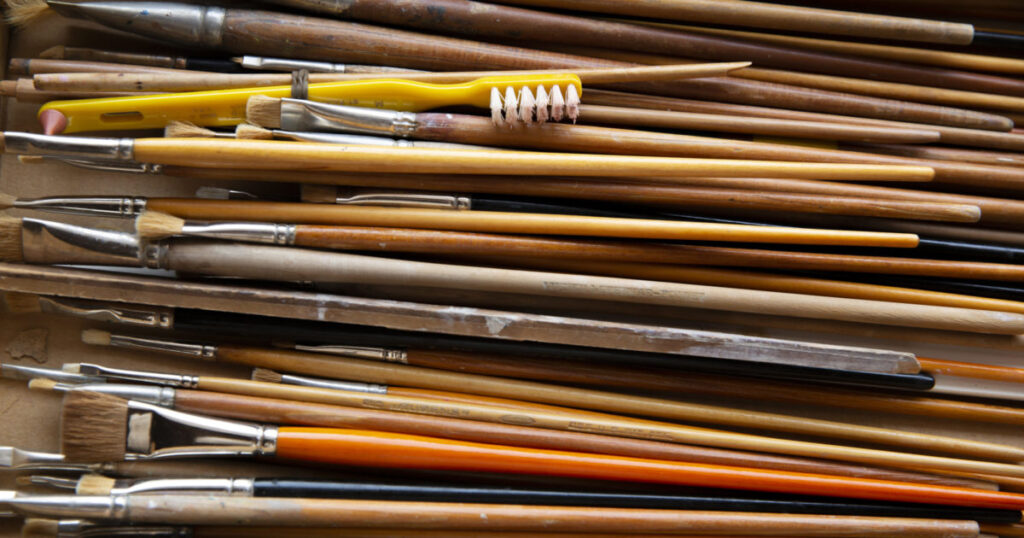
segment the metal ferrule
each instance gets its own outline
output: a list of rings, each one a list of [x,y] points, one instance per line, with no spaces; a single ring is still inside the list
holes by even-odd
[[[40,517],[69,517],[93,519],[122,520],[126,518],[128,510],[128,497],[123,495],[99,496],[49,495],[41,496],[18,496],[14,498],[0,500],[0,504],[5,504],[16,511],[27,516]]]
[[[167,386],[132,385],[119,383],[97,383],[93,384],[58,384],[53,389],[60,392],[84,391],[101,393],[132,400],[150,403],[164,407],[173,407],[175,399],[175,389]]]
[[[145,209],[147,200],[142,197],[51,197],[29,200],[18,200],[13,203],[15,208],[81,215],[91,215],[109,217],[136,217]]]
[[[33,464],[42,464],[59,463],[63,462],[65,458],[63,454],[50,453],[22,450],[15,447],[7,446],[0,446],[0,467],[18,467]]]
[[[103,377],[85,375],[78,373],[66,372],[62,370],[54,369],[49,369],[11,364],[2,364],[0,367],[0,374],[6,379],[28,380],[39,378],[49,379],[60,383],[73,384],[102,383],[106,381]]]
[[[133,160],[133,153],[134,138],[95,138],[89,137],[46,135],[21,132],[4,132],[4,152],[13,154],[55,156],[62,158],[72,158],[79,157],[88,160],[99,159],[116,162]]]
[[[117,480],[111,494],[129,494],[133,495],[148,494],[214,494],[220,496],[253,497],[255,492],[255,484],[253,479],[245,478],[168,478],[164,479],[138,480]]]
[[[31,485],[39,486],[43,486],[55,489],[64,490],[75,491],[79,482],[79,478],[64,477],[60,476],[36,475],[32,475],[28,477]]]
[[[217,348],[211,345],[185,343],[169,340],[146,338],[111,334],[110,346],[123,348],[147,351],[156,351],[175,354],[205,360],[216,360]]]
[[[96,229],[31,218],[22,218],[22,253],[26,262],[45,264],[85,264],[135,266],[140,266],[140,243],[133,234]]]
[[[387,394],[388,386],[384,385],[358,382],[346,381],[282,374],[280,383],[284,384],[325,389],[377,394]]]
[[[245,191],[220,187],[206,186],[198,188],[195,193],[195,197],[203,199],[228,200],[257,200],[259,196]]]
[[[371,108],[329,104],[311,101],[287,98],[281,100],[280,129],[284,131],[320,131],[380,135],[387,135],[393,137],[408,137],[417,129],[418,124],[415,113]]]
[[[70,17],[90,19],[106,26],[162,40],[167,40],[181,44],[214,47],[221,45],[223,37],[223,27],[226,13],[224,8],[194,5],[172,2],[94,1],[79,2],[62,0],[48,0],[47,4],[61,14]]]
[[[296,226],[292,224],[262,223],[256,222],[216,222],[212,223],[196,222],[186,222],[182,228],[182,234],[188,236],[247,242],[265,243],[279,245],[292,245],[295,241]]]
[[[241,67],[248,69],[258,70],[290,72],[304,69],[312,73],[346,73],[347,64],[316,61],[276,58],[244,55],[239,63]]]
[[[135,305],[127,306],[90,300],[40,296],[39,301],[40,309],[44,312],[71,316],[98,321],[110,322],[133,326],[160,328],[165,329],[174,327],[174,310],[169,308]]]
[[[336,355],[340,356],[389,362],[408,364],[408,359],[406,351],[398,348],[391,348],[360,346],[336,345],[303,345],[295,344],[292,348],[298,351]]]
[[[114,526],[107,524],[75,519],[77,520],[62,520],[58,522],[56,538],[107,538],[130,537],[155,538],[191,538],[194,534],[191,527],[164,526]]]
[[[472,208],[472,201],[470,197],[451,194],[437,194],[426,192],[384,192],[380,191],[372,192],[353,190],[339,189],[334,203],[341,205],[367,205],[391,207],[410,207],[435,209],[468,210]]]
[[[161,174],[164,166],[160,164],[128,162],[120,162],[111,160],[99,159],[91,159],[69,158],[56,155],[43,155],[45,159],[58,161],[76,167],[91,170],[100,171],[121,172],[143,174]]]
[[[100,377],[107,380],[132,381],[181,388],[192,389],[198,387],[199,377],[190,375],[170,374],[113,368],[90,363],[80,363],[76,365],[79,372],[87,375]]]
[[[159,445],[147,452],[130,452],[125,456],[126,461],[148,460],[190,457],[239,456],[273,456],[276,452],[278,430],[276,426],[214,418],[178,411],[143,402],[129,401],[129,440],[133,435],[133,415],[148,414],[154,415],[150,432],[144,432],[150,440],[147,446],[154,442]],[[159,436],[149,436],[151,432],[158,432]]]

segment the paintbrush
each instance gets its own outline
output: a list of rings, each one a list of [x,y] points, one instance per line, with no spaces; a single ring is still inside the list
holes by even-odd
[[[403,67],[447,70],[472,68],[505,69],[627,67],[631,64],[467,41],[322,19],[248,10],[213,8],[213,13],[207,15],[205,7],[164,3],[157,7],[134,2],[123,4],[51,1],[47,4],[69,16],[90,18],[110,27],[191,46],[218,43],[222,49],[249,54],[261,53],[335,61],[353,61],[361,63],[386,63]],[[643,83],[644,90],[679,96],[761,103],[767,100],[791,107],[869,116],[1005,130],[1013,125],[1008,118],[968,111],[743,80],[713,77],[673,83]],[[175,33],[166,31],[170,20],[177,27],[191,28],[196,20],[224,21],[226,17],[250,28],[241,32],[236,25],[212,23],[201,31]],[[275,23],[259,29],[243,21],[272,19]],[[41,2],[31,2],[21,8],[26,11],[39,9]],[[828,64],[841,63],[841,57],[828,56]],[[759,47],[746,47],[744,54],[755,53]],[[555,33],[567,33],[568,27],[560,25]],[[871,68],[858,63],[857,67],[869,72]],[[753,57],[741,57],[745,62]]]
[[[85,391],[72,391],[65,396],[62,419],[64,451],[70,461],[108,461],[193,456],[207,454],[266,457],[374,467],[425,468],[498,472],[529,472],[559,476],[597,478],[637,482],[720,487],[749,490],[831,495],[840,490],[845,497],[885,500],[908,500],[939,504],[1020,510],[1024,505],[1024,495],[978,490],[784,472],[619,457],[438,440],[432,438],[355,430],[278,427],[262,424],[236,422],[175,411],[153,405]],[[203,443],[209,434],[218,444]],[[9,502],[15,509],[25,506]]]
[[[956,451],[972,443],[872,428],[772,414],[749,412],[738,414],[730,409],[651,398],[437,370],[405,365],[386,364],[333,355],[229,346],[214,346],[129,337],[98,331],[82,333],[88,344],[110,345],[170,353],[192,357],[200,355],[223,361],[324,377],[411,386],[434,390],[453,390],[490,397],[518,399],[547,404],[583,407],[604,412],[641,415],[673,420],[700,421],[734,426],[819,435],[829,432],[835,437],[887,444],[906,442],[908,447],[920,441],[925,450],[936,450],[941,444]],[[672,438],[687,442],[732,448],[749,449],[875,464],[909,466],[906,459],[922,457],[917,455],[868,451],[832,445],[810,444],[760,437],[739,436],[701,429],[685,428],[645,421],[642,429],[628,427],[612,428],[594,426],[594,432],[621,431],[627,435],[639,435],[661,440]],[[916,463],[915,468],[945,469],[972,472],[968,467],[982,462],[950,462]],[[1000,471],[989,473],[1013,476],[1020,471],[996,463]],[[1004,449],[996,448],[983,457],[1005,458],[1009,453]]]
[[[564,175],[584,176],[659,177],[716,175],[741,177],[764,174],[783,177],[847,180],[858,179],[910,181],[929,181],[934,174],[931,168],[921,166],[832,164],[598,155],[512,151],[447,150],[402,148],[342,147],[330,144],[256,140],[219,140],[215,143],[194,139],[141,138],[135,139],[87,138],[6,132],[3,139],[5,153],[63,155],[80,159],[97,158],[118,162],[141,162],[159,165],[203,166],[212,168],[233,167],[244,169],[306,170],[370,172],[490,174],[559,176]]]
[[[60,379],[59,370],[36,373],[44,379],[33,379],[31,388],[58,388],[63,391],[86,390],[136,398],[182,410],[239,419],[337,428],[356,427],[417,435],[427,435],[467,441],[696,463],[703,463],[964,487],[979,489],[995,489],[990,483],[908,471],[903,471],[830,461],[629,438],[574,431],[572,424],[610,424],[614,421],[597,414],[504,400],[479,398],[451,393],[387,387],[388,394],[375,393],[371,399],[351,392],[353,383],[322,379],[301,378],[314,386],[277,385],[274,381],[252,382],[203,376],[191,376],[201,391],[214,390],[222,394],[165,388],[174,384],[172,376],[134,371],[118,371],[123,380],[154,382],[166,385],[159,389],[126,385],[55,385],[51,379]],[[509,424],[510,413],[537,421],[533,428]],[[258,377],[282,379],[282,375],[262,373]],[[96,370],[93,365],[79,365],[82,370]]]

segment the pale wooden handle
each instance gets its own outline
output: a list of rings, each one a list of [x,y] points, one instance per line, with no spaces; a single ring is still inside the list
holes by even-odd
[[[592,299],[801,317],[997,334],[1024,334],[1024,315],[990,311],[826,297],[627,279],[428,263],[259,245],[179,243],[172,245],[166,256],[164,268],[197,273],[274,280],[417,286]]]

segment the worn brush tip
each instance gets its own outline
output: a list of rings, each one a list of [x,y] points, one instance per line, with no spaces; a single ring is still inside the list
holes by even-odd
[[[129,408],[126,400],[105,394],[87,391],[70,391],[65,397],[62,410],[61,427],[62,451],[68,462],[83,462],[88,463],[122,461],[126,453],[126,442]]]
[[[274,137],[273,132],[260,126],[247,123],[237,125],[235,133],[237,139],[272,140]]]
[[[62,365],[61,370],[68,373],[81,373],[81,363],[66,363]]]
[[[75,491],[79,495],[101,495],[103,496],[110,495],[116,484],[115,479],[100,475],[92,474],[87,474],[80,478]]]
[[[66,50],[65,46],[61,45],[57,45],[48,48],[38,54],[38,58],[45,59],[65,59]]]
[[[49,135],[54,135],[62,133],[66,128],[68,124],[68,119],[63,113],[55,109],[48,109],[41,112],[38,117],[40,123],[44,134]]]
[[[301,188],[301,192],[300,196],[302,201],[308,203],[328,203],[333,204],[337,202],[337,187],[329,185],[302,184]]]
[[[81,336],[82,342],[89,345],[105,346],[109,346],[111,342],[111,332],[95,329],[87,329],[82,331]]]
[[[160,239],[181,234],[185,223],[183,219],[157,211],[144,211],[136,220],[136,232],[143,240],[151,240]]]
[[[171,121],[165,126],[164,133],[165,137],[170,138],[206,138],[215,137],[217,133],[215,131],[198,126],[193,123],[184,121]]]
[[[4,0],[6,16],[6,21],[13,26],[20,27],[28,25],[38,21],[54,13],[49,7],[45,0]]]
[[[28,165],[41,164],[46,162],[46,158],[41,155],[18,155],[17,158],[18,162],[22,164],[30,164]]]
[[[246,118],[248,122],[265,128],[280,128],[281,102],[281,98],[273,98],[261,95],[256,95],[249,98],[246,105]]]
[[[60,522],[55,520],[36,518],[28,518],[24,520],[21,531],[22,538],[51,538],[59,536]]]
[[[17,201],[17,197],[8,193],[0,192],[0,210],[9,208],[13,207],[15,202]]]
[[[0,262],[14,262],[16,263],[24,261],[22,246],[22,219],[11,217],[4,215],[0,215]]]
[[[55,390],[58,383],[57,381],[51,379],[39,378],[34,378],[29,381],[28,386],[29,390],[35,390],[43,392],[51,392]]]
[[[9,313],[36,313],[41,312],[40,297],[34,294],[18,292],[6,292],[3,297],[3,302],[4,310]]]
[[[272,370],[261,368],[254,368],[252,372],[251,379],[255,381],[274,383],[280,383],[283,378],[281,374]]]

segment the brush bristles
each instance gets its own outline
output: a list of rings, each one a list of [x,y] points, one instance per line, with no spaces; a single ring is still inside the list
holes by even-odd
[[[92,329],[82,330],[81,336],[82,342],[89,345],[105,346],[109,346],[111,342],[111,333],[106,331]]]
[[[164,213],[153,211],[145,211],[136,220],[136,233],[144,240],[154,240],[182,234],[185,220]]]
[[[0,215],[0,261],[5,262],[24,262],[22,247],[22,222],[20,218],[16,218]]]
[[[265,128],[280,128],[281,102],[281,98],[273,98],[261,95],[256,95],[249,98],[246,107],[246,117],[248,122]]]
[[[576,121],[579,114],[580,97],[575,85],[567,86],[564,95],[559,85],[553,85],[549,90],[540,84],[535,90],[528,87],[515,88],[506,87],[504,93],[497,88],[491,88],[490,104],[491,120],[497,126],[508,126],[527,125],[549,121],[559,121],[564,118]]]
[[[65,46],[61,45],[57,45],[46,49],[38,54],[38,58],[45,59],[64,59],[66,52]]]
[[[89,474],[81,477],[76,487],[75,491],[77,495],[101,495],[105,496],[110,494],[116,484],[115,479],[100,475]]]
[[[317,185],[303,184],[301,187],[301,201],[309,203],[326,203],[333,204],[337,202],[337,187],[328,185]]]
[[[19,27],[25,26],[38,21],[54,13],[46,3],[45,0],[5,0],[7,22],[14,26]]]
[[[55,520],[35,518],[26,518],[22,526],[21,533],[21,538],[52,538],[58,535],[60,525],[59,521]]]
[[[164,132],[165,137],[170,138],[209,138],[218,136],[215,131],[198,126],[190,122],[180,121],[171,121],[166,126]]]
[[[5,209],[11,208],[14,204],[17,199],[15,196],[5,193],[0,192],[0,210]]]
[[[62,411],[61,424],[62,450],[68,462],[92,463],[122,461],[126,454],[126,440],[129,410],[127,401],[110,395],[87,391],[71,391],[65,397]]]
[[[281,383],[283,376],[279,373],[272,370],[260,368],[254,368],[252,372],[251,379],[254,381],[273,383]]]
[[[273,132],[269,130],[256,125],[244,123],[237,125],[235,133],[236,138],[241,139],[272,140],[274,136]]]
[[[19,292],[5,292],[3,300],[6,312],[19,314],[26,313],[36,313],[41,312],[41,308],[38,295]]]
[[[54,391],[59,382],[51,379],[39,378],[29,380],[28,387],[31,390],[46,392]]]

